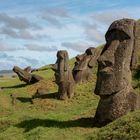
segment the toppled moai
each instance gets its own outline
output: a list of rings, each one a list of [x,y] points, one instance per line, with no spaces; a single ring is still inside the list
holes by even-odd
[[[69,67],[68,60],[69,60],[67,51],[63,50],[61,50],[57,52],[57,59],[56,63],[52,66],[52,68],[55,73],[55,81],[58,86],[58,98],[64,100],[68,98],[72,98],[74,95],[74,88],[75,82],[72,75],[72,72]]]
[[[17,66],[14,66],[13,70],[18,76],[20,80],[26,82],[28,84],[32,84],[38,82],[43,79],[41,76],[34,74],[32,74],[22,69]]]
[[[95,47],[91,47],[87,49],[84,54],[78,55],[76,56],[76,60],[75,65],[73,69],[73,76],[76,83],[81,83],[90,79],[92,75],[93,71],[93,68],[96,62],[96,61],[100,54],[100,51],[99,50],[94,48]]]
[[[98,105],[95,116],[94,118],[97,123],[101,125],[105,125],[110,122],[128,113],[135,110],[140,109],[140,97],[138,94],[134,93],[131,83],[132,80],[131,71],[136,64],[136,59],[137,41],[135,37],[137,36],[137,26],[136,21],[135,21],[131,19],[122,19],[120,20],[114,21],[109,28],[105,36],[106,42],[106,43],[103,49],[99,58],[98,59],[98,67],[97,80],[95,90],[95,94],[100,96],[99,104]]]

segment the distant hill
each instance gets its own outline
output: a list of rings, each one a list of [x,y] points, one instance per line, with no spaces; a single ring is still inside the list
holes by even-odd
[[[0,70],[0,75],[9,75],[14,74],[12,70]]]

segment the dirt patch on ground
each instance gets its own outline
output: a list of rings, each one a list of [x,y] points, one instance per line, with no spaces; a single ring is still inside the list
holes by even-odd
[[[47,91],[48,92],[52,89],[56,87],[56,85],[53,81],[53,79],[47,81],[43,80],[39,81],[39,82],[32,85],[27,88],[27,90],[30,95],[34,95],[38,89],[43,89]]]

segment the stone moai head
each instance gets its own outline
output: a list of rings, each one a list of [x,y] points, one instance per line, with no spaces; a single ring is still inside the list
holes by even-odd
[[[89,65],[90,66],[92,67],[92,63],[93,59],[92,56],[95,55],[95,48],[93,47],[91,47],[87,49],[84,54],[78,55],[76,56],[76,60],[74,70],[77,70],[78,71],[86,69]]]
[[[95,90],[95,94],[99,95],[100,99],[98,105],[95,116],[94,118],[97,123],[101,125],[105,125],[110,122],[130,112],[135,110],[140,109],[140,97],[138,94],[134,93],[131,83],[131,71],[136,64],[136,59],[137,55],[136,54],[138,46],[137,45],[136,33],[137,30],[136,21],[135,21],[131,19],[122,19],[116,21],[112,23],[107,32],[105,36],[106,40],[106,43],[99,58],[98,59],[98,67],[97,80]]]
[[[13,70],[18,76],[21,81],[26,81],[24,82],[29,83],[29,81],[30,81],[32,76],[31,75],[31,74],[25,71],[17,66],[14,66]]]
[[[76,60],[75,65],[73,69],[73,75],[76,82],[77,83],[85,81],[90,79],[92,73],[92,69],[95,64],[97,59],[99,55],[99,51],[93,47],[91,47],[87,49],[84,54],[78,55],[76,56]]]
[[[100,53],[101,52],[97,49],[93,47],[91,47],[87,49],[85,53],[86,53],[86,55],[91,57],[90,61],[89,61],[87,66],[91,68],[95,65],[96,62],[98,57],[99,57]]]
[[[128,89],[132,89],[131,82],[131,68],[134,57],[133,53],[135,48],[135,21],[131,19],[122,19],[116,21],[112,23],[107,32],[105,36],[106,42],[106,43],[99,58],[98,59],[98,68],[97,81],[95,90],[95,94],[102,96],[107,95],[111,95],[116,93],[126,88]]]
[[[66,71],[68,68],[68,58],[69,60],[67,51],[63,50],[61,50],[57,52],[57,59],[56,63],[52,65],[52,70],[55,71]]]
[[[55,81],[59,88],[58,91],[58,98],[61,99],[66,100],[64,99],[69,98],[73,97],[74,93],[74,83],[75,85],[73,78],[72,73],[70,69],[68,64],[68,60],[69,60],[67,51],[63,50],[61,50],[57,52],[57,59],[56,63],[52,66],[53,71],[54,69],[55,75]]]
[[[57,59],[58,67],[57,67],[59,71],[67,71],[68,69],[68,60],[69,60],[67,51],[63,50],[61,50],[57,52]]]
[[[43,79],[43,78],[37,75],[29,73],[29,72],[26,71],[28,70],[24,70],[18,67],[19,66],[14,66],[13,70],[18,76],[20,80],[25,82],[29,84],[29,83],[32,84],[30,83],[35,83]]]
[[[61,50],[57,52],[57,59],[56,63],[52,65],[52,70],[56,71],[55,72],[55,77],[56,83],[59,83],[60,81],[64,81],[68,78],[68,74],[67,73],[69,69],[68,62],[68,58],[69,60],[67,51],[63,50]]]

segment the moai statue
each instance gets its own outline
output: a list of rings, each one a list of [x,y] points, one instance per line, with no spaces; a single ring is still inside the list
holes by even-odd
[[[43,79],[42,77],[34,74],[29,73],[26,71],[16,66],[14,66],[13,70],[18,76],[20,80],[26,82],[28,84],[32,84],[37,82]]]
[[[74,88],[75,82],[72,75],[72,71],[70,69],[68,64],[68,60],[69,60],[67,51],[63,50],[61,50],[57,52],[57,59],[56,63],[52,66],[52,68],[55,72],[55,81],[59,88],[58,91],[58,95],[59,99],[60,99],[64,100],[68,98],[72,98],[74,95]]]
[[[73,76],[76,83],[81,83],[81,82],[89,80],[91,77],[93,72],[93,68],[96,62],[96,61],[100,54],[100,51],[94,48],[95,47],[91,47],[87,49],[84,54],[83,54],[76,56],[76,60],[75,65],[73,69]]]
[[[137,31],[136,23],[134,20],[130,19],[122,19],[116,21],[112,23],[107,32],[105,36],[106,42],[106,43],[99,58],[98,59],[98,67],[97,80],[95,90],[95,94],[100,96],[100,100],[97,108],[96,113],[94,118],[97,123],[101,125],[105,125],[110,122],[124,115],[129,112],[139,109],[140,109],[140,97],[138,94],[134,93],[131,83],[132,78],[131,73],[131,69],[133,69],[134,64],[132,63],[135,63],[136,56],[134,56],[135,50],[137,47],[135,43],[136,29]]]

